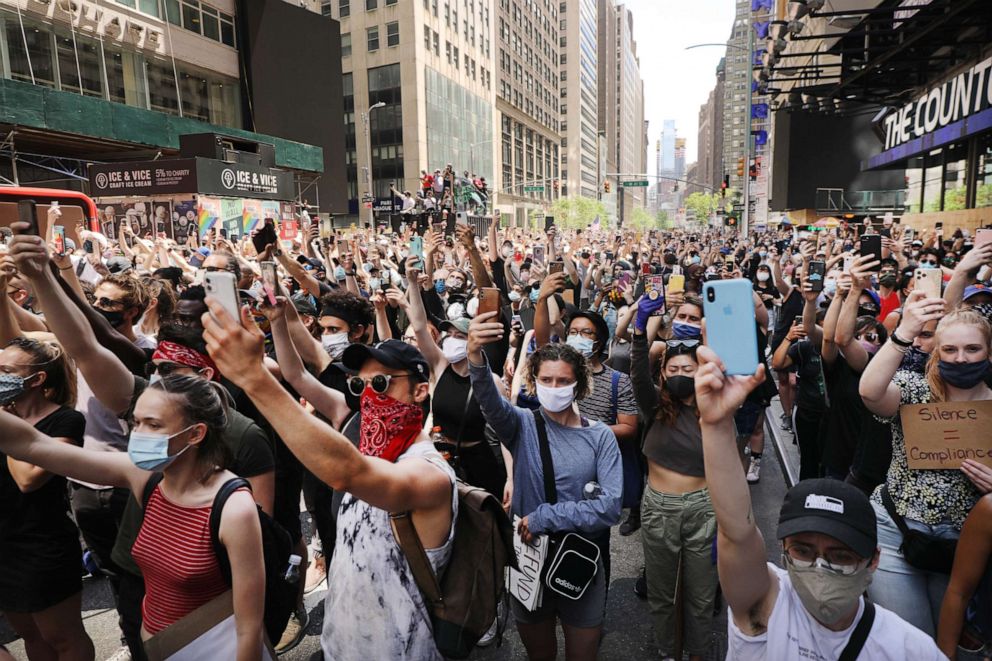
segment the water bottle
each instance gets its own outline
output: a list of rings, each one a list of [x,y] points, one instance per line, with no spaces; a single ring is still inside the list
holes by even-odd
[[[603,494],[602,488],[597,481],[591,481],[586,483],[583,490],[583,499],[590,500],[596,499]]]
[[[288,583],[295,585],[299,583],[300,577],[300,570],[301,558],[299,555],[293,554],[289,556],[289,564],[284,576],[284,580]]]

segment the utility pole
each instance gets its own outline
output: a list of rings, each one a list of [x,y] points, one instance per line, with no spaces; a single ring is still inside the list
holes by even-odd
[[[366,187],[367,193],[370,200],[369,214],[368,216],[371,229],[375,230],[375,198],[372,185],[372,154],[369,121],[370,115],[373,110],[384,107],[387,105],[383,102],[378,102],[370,107],[368,112],[363,112],[361,116],[364,129],[364,135],[366,144],[367,162],[365,169]]]

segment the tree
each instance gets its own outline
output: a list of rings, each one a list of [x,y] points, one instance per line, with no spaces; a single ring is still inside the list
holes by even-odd
[[[569,197],[557,199],[551,207],[551,215],[555,217],[555,222],[558,227],[569,229],[584,229],[590,227],[598,216],[603,224],[607,222],[605,206],[599,200],[583,197]]]
[[[668,230],[673,228],[674,222],[668,212],[664,210],[658,210],[656,214],[656,219],[657,227],[664,230]]]
[[[650,213],[642,207],[635,207],[628,215],[625,223],[627,227],[643,232],[656,228],[658,225],[658,218]]]
[[[684,203],[687,213],[691,211],[697,221],[705,223],[716,210],[719,205],[719,200],[716,195],[702,192],[694,192],[685,199]]]

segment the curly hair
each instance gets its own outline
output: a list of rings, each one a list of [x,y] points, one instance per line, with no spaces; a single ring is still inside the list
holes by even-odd
[[[543,346],[531,354],[527,361],[523,377],[523,381],[527,392],[532,396],[536,396],[536,380],[541,364],[547,361],[561,361],[569,364],[572,368],[576,378],[575,400],[583,399],[591,393],[592,381],[591,371],[587,360],[580,352],[566,344],[558,344],[552,343]]]
[[[992,354],[992,325],[979,313],[970,309],[958,309],[948,314],[939,321],[935,333],[935,348],[928,359],[925,370],[925,376],[931,391],[931,401],[936,402],[946,401],[946,384],[939,372],[939,364],[940,360],[938,347],[940,346],[941,336],[951,325],[960,324],[977,328],[982,336],[988,353]]]
[[[339,317],[350,324],[360,324],[368,327],[374,322],[374,307],[367,299],[342,289],[338,289],[321,296],[319,300],[321,316],[329,315]],[[346,316],[339,314],[343,312]]]
[[[149,294],[143,283],[135,277],[125,274],[118,273],[116,274],[111,274],[101,280],[100,285],[105,284],[110,284],[120,289],[124,294],[122,301],[125,309],[138,309],[139,315],[144,312],[147,307],[149,300]]]
[[[146,275],[141,277],[140,279],[146,290],[150,299],[158,300],[156,308],[160,321],[169,320],[174,312],[177,299],[174,289],[169,281],[165,281],[160,278]]]

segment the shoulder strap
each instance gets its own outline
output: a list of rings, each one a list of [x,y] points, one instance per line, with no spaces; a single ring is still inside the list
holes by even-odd
[[[910,531],[903,517],[897,511],[894,503],[888,491],[887,486],[883,486],[880,493],[883,505],[890,516],[900,531],[904,538],[908,535]]]
[[[861,618],[852,633],[846,645],[837,661],[855,661],[858,657],[866,641],[874,622],[875,616],[875,607],[866,597],[864,600],[864,610]]]
[[[164,476],[162,472],[154,472],[149,478],[143,490],[141,503],[143,511],[146,508],[150,500],[152,494],[157,485],[161,482]]]
[[[390,515],[390,521],[394,536],[408,562],[415,581],[424,597],[431,605],[438,605],[443,603],[443,595],[436,576],[417,532],[413,524],[410,511]]]
[[[219,539],[219,533],[223,508],[232,493],[241,488],[251,489],[250,483],[245,478],[235,477],[225,482],[215,496],[212,506],[209,521],[209,526],[212,545],[223,575],[230,583],[231,573],[228,556],[225,548]]]
[[[612,424],[617,424],[618,420],[618,390],[620,378],[620,372],[609,368],[606,369],[611,369],[611,416]]]
[[[532,413],[534,417],[536,426],[542,463],[542,468],[546,502],[553,505],[557,503],[557,490],[554,475],[554,467],[551,453],[546,424],[540,409],[533,409]]]

